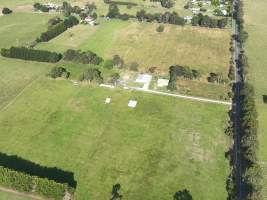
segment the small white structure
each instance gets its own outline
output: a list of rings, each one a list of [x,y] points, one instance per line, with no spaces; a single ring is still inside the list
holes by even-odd
[[[152,79],[152,76],[148,74],[139,74],[136,79],[135,81],[136,83],[140,83],[144,84],[142,88],[144,90],[148,90],[149,88],[150,83]]]
[[[227,15],[227,11],[223,9],[224,10],[221,10],[222,13],[225,17]]]
[[[196,12],[200,11],[200,8],[193,8],[191,9],[193,13],[195,11]]]
[[[50,2],[45,4],[44,4],[47,8],[53,10],[53,9],[57,9],[59,7],[57,5]]]
[[[185,16],[184,19],[187,23],[191,23],[192,17],[193,16]]]
[[[104,84],[100,84],[100,87],[112,88],[113,90],[114,86],[112,85]]]
[[[94,19],[90,18],[92,17],[87,16],[84,20],[84,22],[85,22],[90,25],[93,26],[95,25],[95,23]]]
[[[111,102],[111,98],[107,98],[106,97],[105,104],[109,104]]]
[[[137,104],[137,101],[133,100],[130,100],[128,104],[128,107],[135,108]]]
[[[157,86],[159,87],[163,87],[168,86],[169,80],[167,79],[158,79],[157,82]]]

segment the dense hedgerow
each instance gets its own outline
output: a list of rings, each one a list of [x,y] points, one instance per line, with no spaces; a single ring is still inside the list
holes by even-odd
[[[65,184],[56,183],[55,181],[49,180],[45,178],[40,178],[35,176],[31,176],[23,173],[0,166],[0,184],[5,187],[11,188],[19,191],[26,192],[31,192],[44,196],[58,200],[62,200],[67,190],[69,193],[73,193],[74,189],[69,187]]]
[[[56,37],[67,30],[67,29],[72,27],[73,26],[77,25],[79,22],[77,18],[73,16],[71,16],[69,17],[63,21],[50,28],[45,32],[43,32],[39,38],[36,40],[39,42],[46,42]]]
[[[51,52],[43,50],[39,50],[31,49],[24,47],[12,47],[9,49],[2,48],[1,51],[1,55],[5,57],[21,59],[25,60],[29,60],[43,62],[49,62],[54,63],[59,61],[62,57],[62,55],[55,52]]]

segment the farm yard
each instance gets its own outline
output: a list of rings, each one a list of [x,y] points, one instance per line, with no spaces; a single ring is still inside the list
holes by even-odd
[[[31,50],[46,50],[64,54],[63,58],[58,62],[39,62],[12,58],[4,56],[0,56],[0,152],[18,156],[43,166],[56,167],[73,172],[77,185],[74,197],[77,200],[95,199],[100,200],[111,199],[112,185],[121,184],[120,192],[124,199],[132,200],[173,199],[174,193],[187,189],[194,199],[204,200],[227,199],[226,180],[229,173],[229,162],[225,156],[231,142],[224,132],[227,125],[229,106],[206,103],[152,94],[131,89],[142,84],[136,82],[140,76],[148,76],[150,81],[146,86],[146,90],[154,89],[161,92],[171,93],[166,86],[170,77],[170,66],[175,65],[185,66],[200,72],[202,77],[193,80],[178,78],[176,82],[177,90],[172,94],[185,94],[219,100],[229,100],[230,87],[228,83],[210,83],[207,79],[211,72],[220,74],[226,79],[229,71],[230,47],[230,29],[208,28],[188,25],[180,26],[165,24],[162,32],[157,31],[159,24],[129,20],[108,19],[99,15],[108,13],[108,7],[103,1],[97,0],[98,13],[97,25],[93,26],[82,24],[74,25],[47,42],[34,42],[44,31],[48,30],[48,21],[55,16],[66,19],[61,13],[55,12],[48,13],[34,12],[31,5],[37,1],[27,0],[14,0],[10,2],[6,0],[0,0],[0,7],[8,6],[14,11],[11,15],[0,16],[0,48],[27,46]],[[81,63],[65,59],[65,53],[69,49],[94,52],[103,60],[100,64],[90,63]],[[120,11],[134,14],[142,8],[151,13],[169,11],[156,2],[134,0],[139,5],[131,8],[120,6]],[[91,70],[103,79],[103,84],[110,84],[110,78],[117,78],[114,88],[99,87],[100,82],[83,80]],[[183,8],[187,1],[182,0],[169,10],[178,12],[183,16],[192,12]],[[124,61],[125,67],[106,67],[106,63],[115,57]],[[51,77],[51,70],[65,68],[68,76],[57,78]],[[25,199],[6,192],[0,192],[0,199]],[[88,1],[84,0],[67,1],[80,7]],[[157,88],[159,79],[164,82],[164,87]],[[135,70],[130,70],[131,63],[137,63]],[[40,0],[40,4],[47,2]],[[58,3],[63,1],[50,1]],[[137,104],[131,107],[131,103]]]

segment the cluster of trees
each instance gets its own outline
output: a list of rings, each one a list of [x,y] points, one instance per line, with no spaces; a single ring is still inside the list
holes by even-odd
[[[140,21],[145,21],[150,22],[157,21],[159,23],[165,23],[169,24],[184,25],[185,23],[185,21],[183,17],[181,17],[175,12],[170,13],[170,12],[161,13],[157,13],[153,14],[148,13],[147,14],[145,10],[141,10],[136,13],[136,18]]]
[[[48,76],[53,77],[51,78],[56,78],[60,77],[67,78],[70,76],[70,72],[68,72],[65,68],[61,67],[53,67],[49,73],[48,72]]]
[[[173,7],[175,3],[173,0],[149,0],[152,2],[160,2],[162,7],[169,8]]]
[[[257,155],[258,141],[258,136],[257,132],[258,128],[257,115],[253,86],[247,83],[246,80],[248,64],[247,58],[243,49],[244,43],[248,37],[248,33],[244,30],[243,9],[243,2],[239,0],[235,8],[234,17],[235,18],[239,28],[238,30],[238,34],[236,38],[239,43],[241,49],[241,53],[238,60],[238,64],[240,69],[242,69],[243,80],[240,93],[240,128],[241,146],[242,176],[245,195],[244,200],[262,200],[261,188],[262,172],[258,159]]]
[[[215,83],[224,84],[228,82],[228,80],[226,77],[225,79],[222,73],[217,73],[211,72],[209,75],[208,79],[207,77],[208,82]]]
[[[88,64],[92,64],[99,65],[102,61],[103,63],[103,59],[93,52],[89,51],[83,52],[79,50],[75,50],[69,49],[64,53],[64,60],[69,61],[77,62],[78,63]]]
[[[82,81],[87,81],[92,82],[94,81],[99,84],[103,83],[104,80],[102,76],[101,75],[101,71],[99,69],[95,68],[90,68],[80,76],[79,80]]]
[[[200,14],[194,16],[191,21],[191,22],[193,26],[197,26],[213,28],[223,28],[227,25],[228,19],[226,18],[218,19],[212,18],[206,15],[203,15],[202,13],[198,13]]]
[[[69,28],[70,28],[75,25],[79,24],[79,22],[77,18],[73,16],[69,16],[69,17],[60,22],[60,21],[55,24],[54,26],[50,27],[47,31],[42,33],[40,37],[35,41],[39,42],[46,42],[54,38],[64,32]]]
[[[2,13],[3,15],[7,15],[12,13],[12,10],[6,7],[2,9]]]
[[[49,62],[54,63],[59,61],[62,57],[62,55],[55,52],[51,52],[43,50],[39,50],[31,49],[24,47],[11,47],[10,49],[6,49],[2,48],[1,51],[1,55],[5,57],[22,59],[25,60],[29,60],[43,62]]]
[[[114,4],[112,3],[110,4],[109,5],[109,10],[106,16],[110,18],[117,18],[123,20],[129,20],[131,18],[135,18],[135,16],[127,14],[128,13],[121,14],[117,5],[118,4]]]
[[[38,3],[34,3],[33,8],[34,6],[34,10],[44,12],[49,12],[49,8],[45,5],[41,4],[37,2]]]
[[[123,58],[122,59],[119,55],[115,55],[114,54],[113,59],[109,59],[104,62],[104,67],[108,69],[112,69],[113,67],[122,68],[123,68],[125,64]]]
[[[177,77],[179,77],[190,80],[195,79],[199,79],[201,77],[201,73],[197,70],[193,69],[193,70],[186,66],[185,67],[177,65],[176,65],[169,67],[169,73],[170,77],[169,82],[167,88],[168,89],[172,91],[176,90],[177,89],[176,86]]]
[[[35,176],[31,176],[27,174],[19,172],[0,166],[0,184],[6,187],[14,189],[23,192],[31,192],[44,196],[58,200],[62,200],[65,194],[65,191],[69,189],[68,188],[65,184],[57,183],[55,181],[46,179],[47,178],[40,178]],[[68,191],[71,192],[71,190]]]
[[[95,11],[97,10],[97,8],[94,2],[90,3],[86,3],[86,4],[83,11],[79,14],[80,18],[83,20],[88,16],[89,16],[95,20],[96,18],[97,20],[97,15]]]

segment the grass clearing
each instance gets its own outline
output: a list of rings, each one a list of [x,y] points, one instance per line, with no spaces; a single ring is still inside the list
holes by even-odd
[[[34,198],[22,196],[12,193],[8,192],[5,192],[0,190],[0,199],[3,200],[35,200]]]
[[[246,53],[248,57],[250,66],[249,73],[249,81],[254,85],[256,94],[257,112],[258,110],[259,130],[258,129],[259,137],[259,155],[261,163],[263,167],[264,172],[263,191],[264,199],[267,199],[267,151],[266,147],[267,141],[267,135],[265,134],[267,127],[266,120],[267,122],[267,105],[263,103],[262,95],[267,95],[267,80],[265,75],[267,72],[267,60],[266,56],[267,52],[267,40],[266,36],[267,30],[266,21],[267,13],[264,11],[267,6],[267,2],[258,0],[252,2],[247,0],[245,2],[245,17],[246,29],[249,33],[249,37],[248,41],[246,45]]]
[[[68,170],[73,171],[78,184],[76,199],[80,200],[95,199],[109,199],[112,185],[119,182],[122,187],[122,193],[125,199],[133,200],[142,199],[151,200],[157,198],[164,200],[171,199],[176,191],[186,188],[196,197],[201,200],[226,199],[225,182],[228,172],[228,163],[224,156],[224,151],[228,149],[228,140],[223,131],[227,114],[227,107],[220,105],[207,104],[135,92],[129,92],[122,90],[112,90],[87,86],[74,86],[70,81],[60,81],[41,78],[23,93],[12,106],[0,113],[0,150],[10,154],[16,154],[22,157],[46,166],[55,166]],[[138,105],[134,110],[127,107],[129,99],[138,99]],[[104,104],[106,97],[112,97],[112,103],[108,105]]]
[[[5,16],[0,17],[0,25],[1,23],[0,32],[0,48],[7,47],[9,47],[13,45],[17,46],[20,45],[24,45],[35,40],[41,33],[47,29],[47,21],[55,15],[50,14],[32,13],[13,13],[13,14]]]

